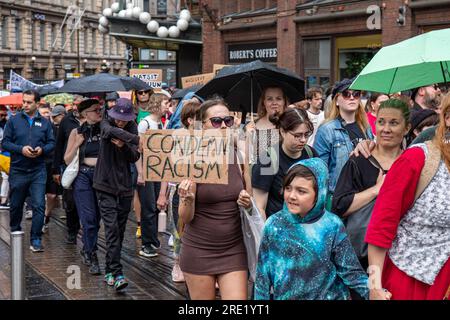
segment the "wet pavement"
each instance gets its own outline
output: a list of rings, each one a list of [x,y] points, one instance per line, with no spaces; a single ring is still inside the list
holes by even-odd
[[[31,268],[28,264],[25,264],[25,268],[26,296],[26,300],[65,300],[65,297],[57,288]],[[0,300],[10,299],[11,291],[11,278],[10,247],[4,242],[0,240],[0,261],[2,262],[0,265]]]
[[[157,300],[187,300],[187,291],[184,283],[173,283],[171,279],[171,272],[174,262],[172,249],[167,245],[169,234],[159,234],[162,246],[157,257],[151,258],[145,258],[138,255],[141,242],[135,238],[136,224],[131,213],[127,226],[122,254],[122,263],[125,277],[129,280],[129,285],[125,292],[119,294],[112,288],[107,286],[103,280],[104,275],[98,276],[93,276],[88,273],[88,267],[83,265],[79,252],[82,246],[80,234],[77,245],[69,245],[64,242],[66,235],[65,220],[61,218],[64,212],[60,209],[54,209],[54,217],[49,224],[49,229],[42,238],[45,251],[41,253],[33,253],[28,249],[31,220],[22,220],[22,226],[25,232],[25,261],[28,266],[27,271],[27,287],[30,297],[54,299],[64,299],[102,300],[107,299],[130,300],[146,299]],[[3,251],[8,251],[9,235],[9,211],[2,211],[0,213],[0,241],[4,247]],[[8,299],[9,286],[5,284],[10,276],[0,268],[0,299]],[[100,231],[98,244],[99,248],[98,255],[102,272],[104,269],[105,245],[103,226]],[[10,266],[7,254],[0,254],[0,265],[5,268]],[[37,285],[39,278],[53,288],[54,292],[44,286]],[[41,293],[38,288],[42,287]]]

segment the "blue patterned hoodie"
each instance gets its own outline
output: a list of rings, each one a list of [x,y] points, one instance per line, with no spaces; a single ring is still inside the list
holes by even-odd
[[[283,209],[269,218],[265,225],[259,252],[255,284],[255,300],[266,300],[270,299],[271,288],[273,288],[273,298],[277,300],[344,300],[350,297],[348,288],[352,288],[365,299],[368,299],[368,277],[361,267],[346,233],[344,226],[339,217],[325,210],[325,206],[328,183],[328,170],[324,161],[319,158],[314,158],[300,161],[293,165],[290,169],[297,165],[302,165],[310,169],[316,178],[318,186],[317,202],[313,209],[304,217],[290,213],[285,202]]]

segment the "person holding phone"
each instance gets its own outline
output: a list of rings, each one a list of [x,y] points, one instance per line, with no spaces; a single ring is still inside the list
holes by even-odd
[[[52,152],[55,146],[55,139],[50,121],[42,117],[37,111],[40,94],[32,90],[28,90],[23,93],[23,110],[11,118],[7,123],[5,127],[4,138],[2,142],[2,148],[11,153],[10,184],[10,215],[11,217],[10,222],[11,232],[20,231],[25,197],[30,193],[33,213],[30,239],[31,243],[30,248],[32,252],[39,252],[44,250],[41,241],[42,229],[44,222],[46,176],[47,178],[44,156]]]

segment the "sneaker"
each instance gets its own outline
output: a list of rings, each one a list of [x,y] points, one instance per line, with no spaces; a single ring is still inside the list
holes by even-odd
[[[123,275],[120,275],[115,278],[114,287],[116,291],[120,291],[124,289],[128,286],[128,282],[126,280]]]
[[[174,245],[174,239],[173,235],[171,235],[168,241],[168,245],[171,247],[175,246]]]
[[[32,210],[26,210],[25,213],[25,217],[27,220],[32,219]]]
[[[108,284],[106,285],[113,286],[114,286],[115,281],[114,277],[112,273],[107,273],[105,276],[104,281]]]
[[[101,270],[99,265],[98,258],[96,252],[92,252],[91,256],[90,257],[91,265],[89,269],[89,273],[93,275],[99,275],[101,274]]]
[[[49,227],[48,224],[47,222],[46,225],[45,223],[42,229],[42,233],[46,233],[47,232]]]
[[[31,242],[30,249],[31,251],[36,253],[37,252],[43,252],[44,250],[44,249],[41,243],[41,240],[32,240]]]
[[[0,206],[0,210],[9,210],[10,208],[10,207],[8,203],[1,203]]]
[[[77,235],[75,235],[69,234],[65,241],[67,245],[68,244],[72,244],[76,245],[77,243]]]
[[[142,227],[138,226],[136,232],[136,238],[139,239],[141,238],[141,228]]]
[[[80,250],[80,256],[81,254],[83,264],[88,265],[86,266],[91,266],[92,262],[91,261],[91,257],[85,252],[83,251],[85,250]]]
[[[155,250],[157,250],[161,249],[161,245],[160,243],[158,247],[153,244],[151,244],[151,248]]]
[[[180,282],[185,282],[184,276],[182,271],[181,271],[180,267],[178,263],[175,263],[173,268],[172,271],[172,281],[177,283]]]
[[[158,256],[158,253],[151,247],[142,247],[140,251],[139,250],[139,255],[146,257],[153,257]]]

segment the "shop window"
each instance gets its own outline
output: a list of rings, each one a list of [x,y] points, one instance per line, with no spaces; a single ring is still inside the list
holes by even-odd
[[[150,49],[140,49],[140,56],[139,60],[144,61],[150,60]]]
[[[315,86],[327,87],[330,83],[331,67],[331,41],[328,39],[316,39],[312,40],[305,40],[303,47],[303,58],[306,84],[308,88]]]
[[[336,38],[335,49],[336,64],[335,65],[335,75],[336,81],[357,76],[379,50],[382,44],[381,38],[381,34],[377,34],[375,35],[371,35]]]

